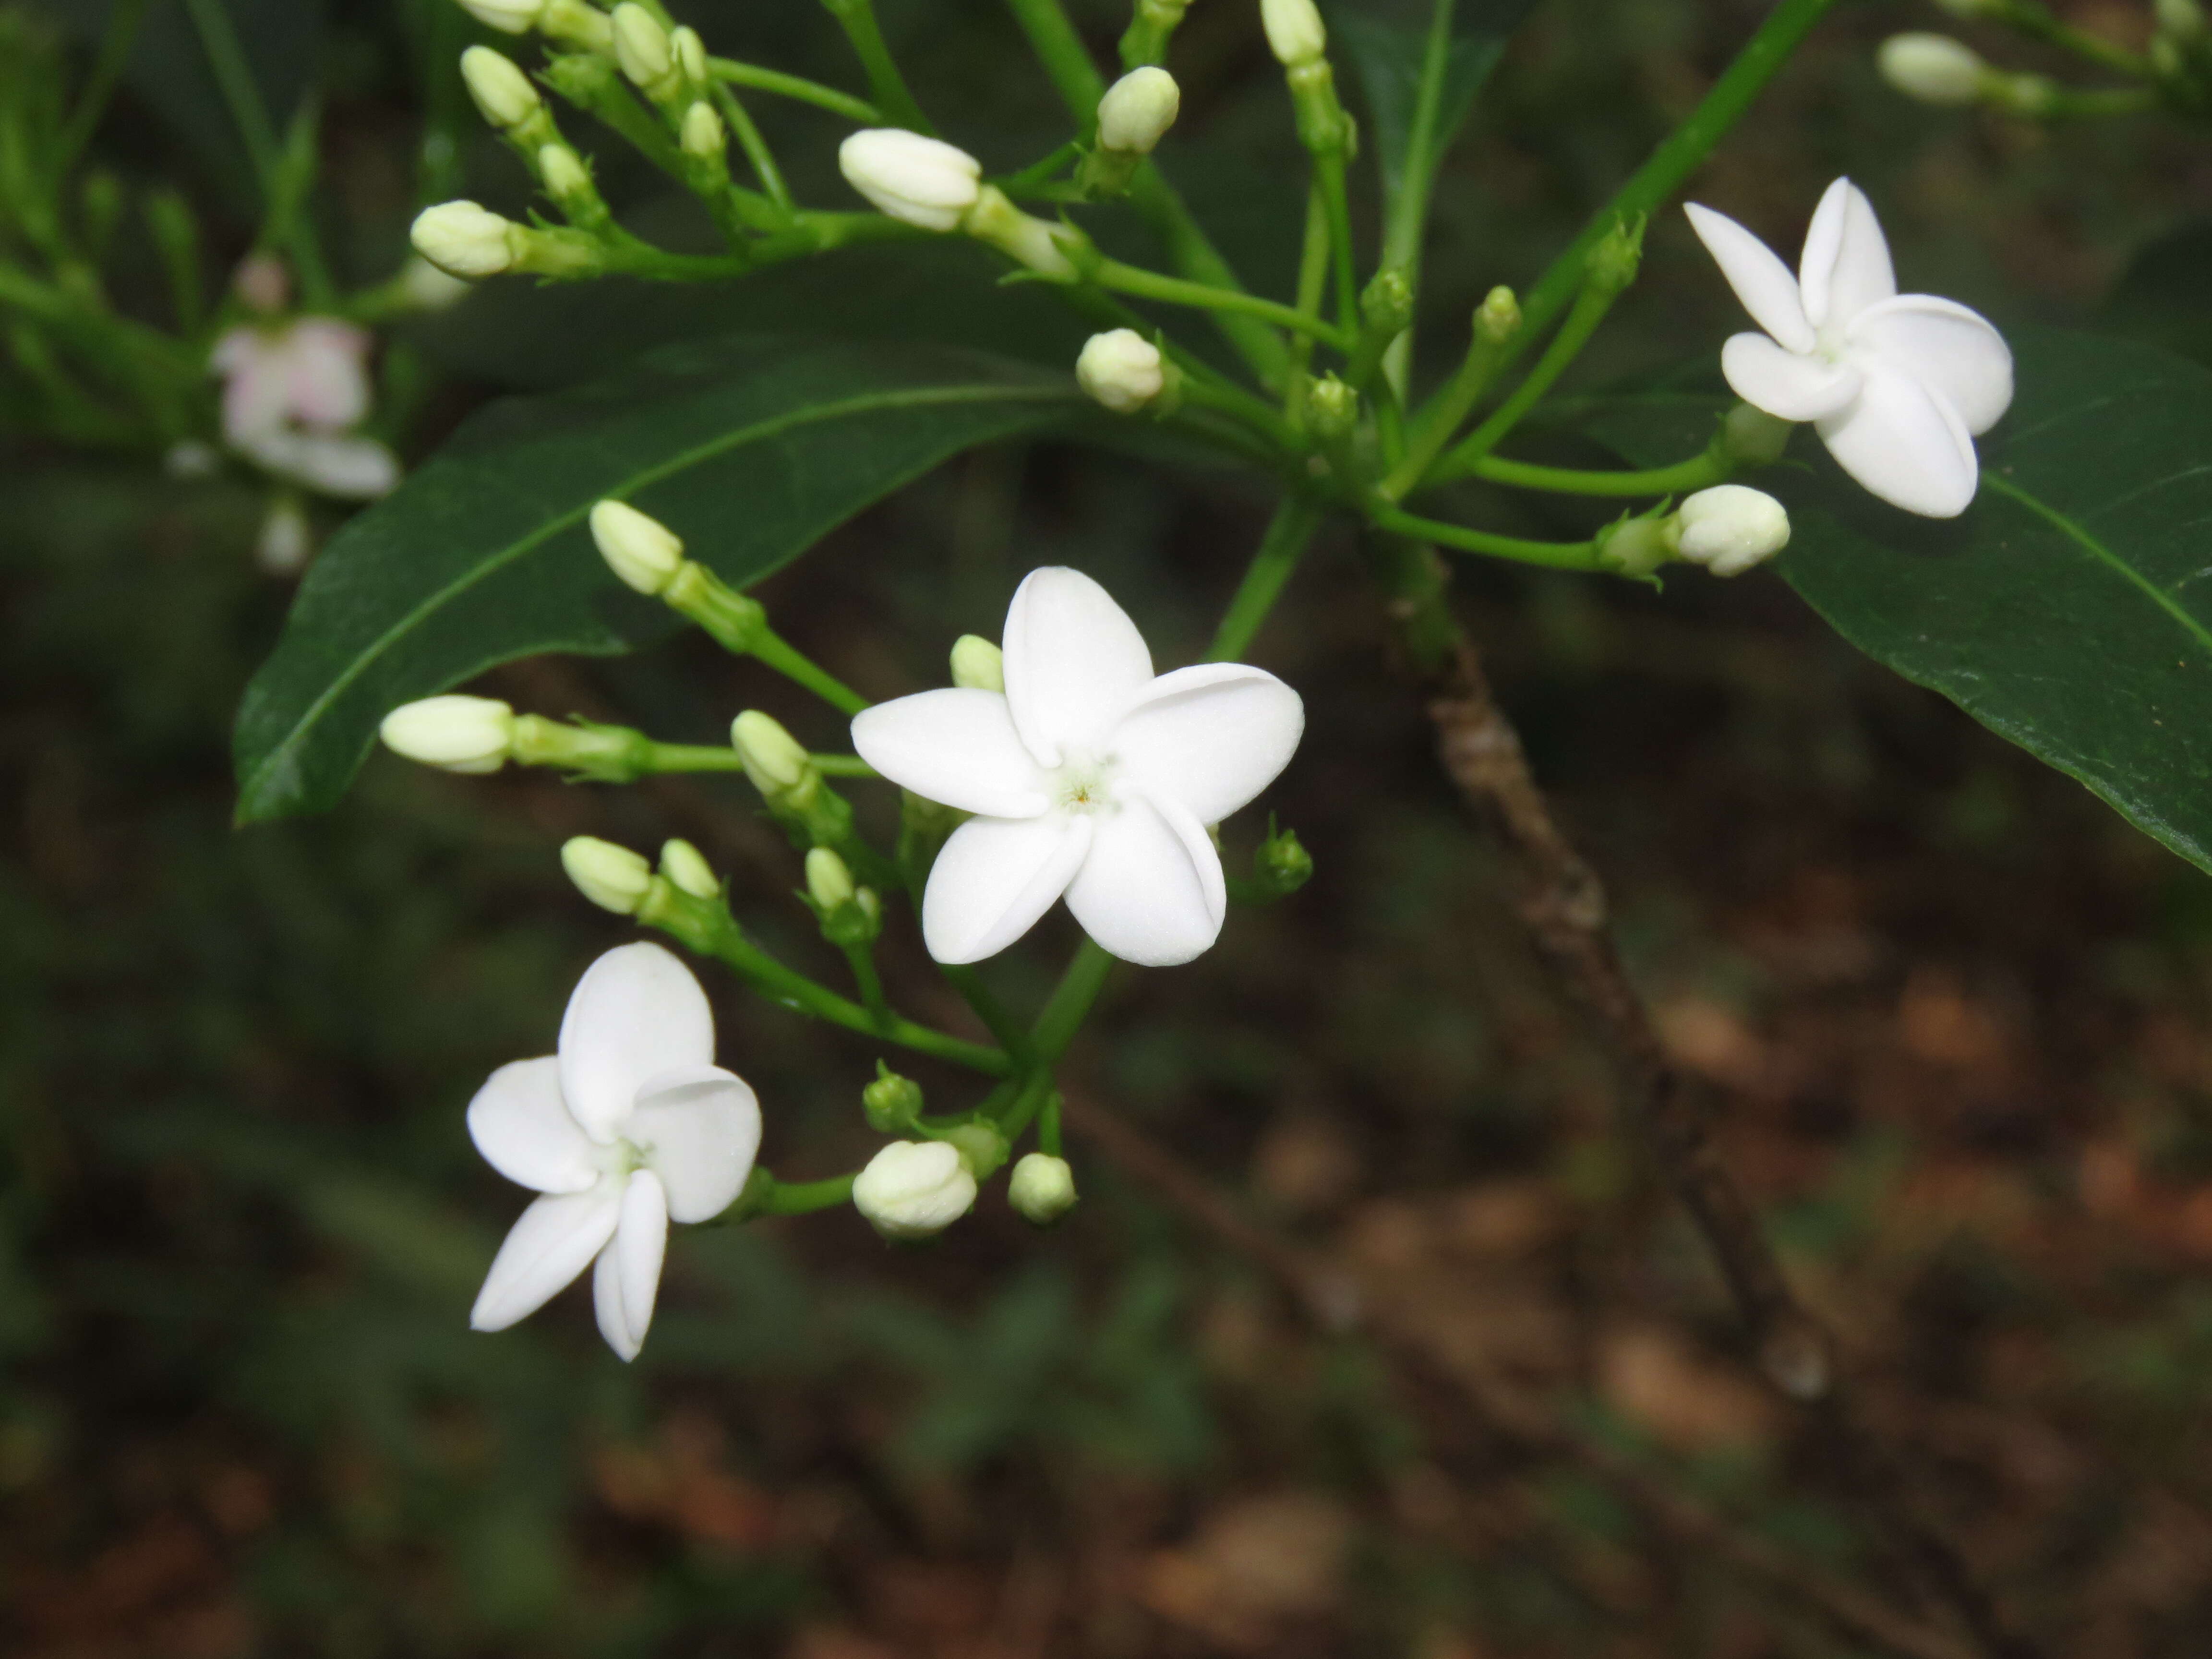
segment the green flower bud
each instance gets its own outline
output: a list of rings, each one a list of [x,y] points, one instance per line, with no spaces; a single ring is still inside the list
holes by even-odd
[[[1494,345],[1504,344],[1518,331],[1522,325],[1522,313],[1516,295],[1510,288],[1500,284],[1491,290],[1474,313],[1472,327],[1475,336]]]
[[[616,575],[634,590],[649,596],[659,596],[674,579],[683,562],[684,543],[667,527],[626,503],[609,498],[595,504],[589,515],[590,532],[602,556]]]
[[[764,797],[783,793],[796,788],[813,771],[810,753],[774,718],[758,710],[749,710],[740,714],[732,723],[731,739],[748,777]]]
[[[1296,67],[1320,59],[1326,49],[1327,32],[1314,0],[1261,0],[1261,19],[1271,52],[1283,66]]]
[[[1676,556],[1670,532],[1671,521],[1648,518],[1626,518],[1600,531],[1595,538],[1601,563],[1617,574],[1637,579],[1647,578]]]
[[[808,852],[804,864],[809,895],[817,907],[823,913],[834,911],[855,901],[855,887],[850,871],[842,858],[833,849],[817,846]]]
[[[878,1077],[862,1090],[863,1112],[871,1128],[880,1133],[895,1134],[908,1129],[925,1109],[922,1088],[911,1079],[891,1071],[879,1060]]]
[[[670,38],[677,69],[686,80],[696,85],[702,85],[708,81],[708,62],[702,40],[696,30],[687,25],[674,29]]]
[[[1326,441],[1349,436],[1356,427],[1358,416],[1358,393],[1332,373],[1310,382],[1307,389],[1305,401],[1308,427],[1317,438]]]
[[[727,138],[725,125],[717,112],[704,100],[696,100],[690,106],[683,119],[679,143],[684,153],[699,161],[714,161],[725,158]]]
[[[624,76],[641,88],[650,89],[667,78],[674,66],[673,47],[667,32],[650,11],[635,0],[625,0],[612,11],[612,27],[615,58]]]
[[[504,131],[520,126],[542,108],[542,100],[526,76],[506,54],[482,45],[468,47],[460,57],[460,68],[466,89],[487,123]]]
[[[510,756],[515,726],[514,709],[503,701],[460,695],[446,695],[410,702],[391,712],[381,723],[379,734],[386,746],[408,759],[456,773],[479,774],[496,771]]]
[[[1031,1224],[1042,1227],[1054,1223],[1077,1203],[1078,1196],[1070,1166],[1062,1158],[1034,1151],[1017,1161],[1008,1182],[1007,1197],[1012,1208]]]
[[[1608,292],[1620,293],[1633,283],[1640,264],[1641,246],[1646,221],[1640,214],[1633,222],[1617,222],[1591,252],[1586,267],[1587,281]]]
[[[950,666],[952,683],[956,687],[1004,692],[1003,655],[1000,647],[981,636],[970,634],[957,639],[951,653]]]
[[[1780,459],[1787,446],[1795,425],[1742,402],[1738,404],[1723,417],[1719,439],[1722,450],[1733,466],[1742,470],[1768,465]]]
[[[563,142],[542,145],[536,155],[538,178],[547,195],[574,220],[592,216],[599,206],[599,197],[589,170],[574,149]]]
[[[1298,890],[1310,880],[1313,872],[1312,858],[1292,830],[1275,830],[1271,823],[1271,833],[1254,851],[1254,873],[1256,881],[1276,896],[1285,896]]]
[[[693,844],[683,839],[671,839],[663,845],[659,872],[675,887],[696,898],[714,899],[721,896],[721,883],[705,858]]]
[[[957,1125],[943,1133],[940,1139],[957,1149],[963,1164],[975,1181],[986,1179],[1005,1163],[1011,1149],[1005,1135],[994,1124],[979,1121]]]
[[[1360,296],[1361,316],[1367,328],[1378,334],[1394,337],[1410,325],[1414,312],[1415,297],[1412,283],[1402,269],[1386,267],[1377,271]]]
[[[652,869],[644,858],[634,851],[592,836],[578,836],[565,842],[560,853],[563,868],[582,895],[594,904],[617,915],[635,915],[643,902],[653,881]]]

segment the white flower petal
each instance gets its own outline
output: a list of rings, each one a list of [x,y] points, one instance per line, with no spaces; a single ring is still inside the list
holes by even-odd
[[[1815,356],[1787,351],[1765,335],[1747,331],[1729,337],[1722,349],[1722,368],[1729,386],[1748,404],[1779,419],[1802,422],[1840,412],[1856,396],[1863,379],[1858,370],[1847,365],[1829,363]]]
[[[1886,367],[1921,380],[1949,401],[1971,434],[1978,434],[1991,428],[2008,407],[2014,391],[2013,358],[2005,340],[1991,324],[1966,306],[1936,296],[1913,295],[1896,297],[1872,307],[1854,319],[1846,336],[1854,349],[1873,353]]]
[[[939,854],[925,889],[921,918],[925,943],[934,960],[953,965],[975,962],[1004,950],[1028,931],[1066,890],[1093,843],[1092,817],[1051,815],[1033,819],[972,818],[955,830]]]
[[[258,435],[280,428],[287,413],[288,374],[283,360],[252,327],[242,325],[226,335],[211,357],[211,363],[226,377],[222,394],[222,425],[225,441],[235,447],[244,447]]]
[[[333,428],[350,427],[366,416],[370,405],[370,387],[364,361],[372,343],[368,332],[337,319],[306,318],[293,325],[286,334],[283,349],[287,369],[287,392],[289,412],[307,425]]]
[[[1979,477],[1972,442],[1958,413],[1942,395],[1908,376],[1877,365],[1869,368],[1861,394],[1848,410],[1815,423],[1821,439],[1842,468],[1872,494],[1905,510],[1930,517],[1955,517],[1972,502]]]
[[[1891,257],[1876,216],[1865,194],[1846,178],[1838,178],[1826,191],[1811,222],[1800,260],[1802,298],[1805,313],[1816,331],[1829,324],[1846,324],[1865,307],[1894,296],[1897,291]]]
[[[541,1193],[566,1194],[585,1191],[599,1178],[592,1143],[568,1113],[562,1094],[557,1059],[548,1056],[507,1064],[495,1072],[469,1103],[466,1120],[471,1138],[488,1163],[509,1180]]]
[[[531,1314],[575,1279],[614,1234],[621,1206],[619,1187],[610,1180],[581,1193],[541,1197],[532,1203],[511,1229],[493,1262],[470,1316],[471,1327],[480,1331],[501,1331]]]
[[[1788,350],[1809,351],[1815,343],[1815,331],[1805,315],[1797,282],[1781,260],[1758,238],[1733,219],[1695,203],[1684,208],[1697,234],[1721,267],[1722,272],[1754,322]]]
[[[693,975],[674,956],[656,944],[635,943],[610,951],[592,963],[580,981],[566,1010],[557,1047],[562,1091],[572,1115],[593,1139],[609,1142],[629,1117],[642,1085],[663,1073],[683,1067],[713,1065],[714,1025],[707,999]]]
[[[927,799],[987,816],[1015,818],[1038,816],[1049,804],[1040,769],[1017,734],[1005,695],[981,690],[947,687],[899,698],[864,709],[852,722],[852,739],[859,755],[884,776]]]
[[[1154,799],[1176,800],[1201,824],[1218,823],[1253,799],[1281,772],[1295,751],[1304,730],[1304,709],[1298,695],[1271,673],[1239,664],[1208,664],[1174,671],[1154,680],[1146,697],[1116,727],[1110,743],[1131,785]]]
[[[1150,653],[1134,623],[1097,582],[1071,568],[1047,567],[1034,571],[1022,582],[1010,606],[1002,643],[1006,692],[1014,725],[1028,750],[1042,767],[1059,766],[1068,749],[1095,749],[1154,678]]]
[[[234,438],[234,446],[270,471],[329,495],[345,500],[373,500],[389,493],[398,483],[401,471],[396,455],[381,442],[362,437],[307,432],[283,425]]]
[[[1192,960],[1216,942],[1226,913],[1225,885],[1218,854],[1197,819],[1171,800],[1152,801],[1134,793],[1124,796],[1119,811],[1103,819],[1084,866],[1066,890],[1069,908],[1094,941],[1117,957],[1147,966],[1171,966]]]
[[[688,1224],[708,1220],[725,1210],[742,1189],[756,1159],[762,1131],[761,1115],[754,1091],[743,1080],[718,1066],[679,1069],[648,1081],[640,1091],[624,1137],[644,1152],[646,1167],[658,1176],[665,1190],[670,1219]]]
[[[610,1342],[625,1360],[634,1358],[649,1328],[664,1261],[669,1220],[665,1188],[651,1171],[641,1170],[631,1176],[623,1191],[617,1228],[605,1254],[613,1257],[623,1329],[629,1339],[629,1348]]]
[[[641,1340],[632,1338],[623,1302],[619,1259],[612,1242],[599,1252],[594,1268],[592,1287],[595,1318],[601,1334],[616,1355],[627,1363],[634,1360],[641,1348]]]

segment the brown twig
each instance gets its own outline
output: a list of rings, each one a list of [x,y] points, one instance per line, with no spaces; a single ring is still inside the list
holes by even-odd
[[[1487,1431],[1527,1455],[1571,1462],[1601,1480],[1677,1541],[1703,1550],[1820,1619],[1835,1633],[1905,1659],[1971,1659],[1971,1650],[1954,1638],[1793,1558],[1788,1553],[1681,1497],[1626,1456],[1574,1431],[1527,1389],[1443,1354],[1419,1312],[1373,1292],[1350,1268],[1249,1219],[1221,1192],[1152,1137],[1081,1095],[1064,1096],[1064,1121],[1070,1130],[1179,1213],[1269,1275],[1317,1326],[1332,1334],[1363,1334],[1418,1383],[1465,1401]]]
[[[1402,543],[1376,548],[1373,565],[1383,587],[1398,655],[1419,687],[1445,771],[1473,808],[1496,824],[1518,869],[1520,910],[1535,945],[1571,994],[1590,1012],[1619,1074],[1628,1113],[1717,1261],[1769,1381],[1798,1407],[1853,1497],[1929,1592],[1955,1615],[1988,1659],[2036,1659],[2038,1648],[2008,1628],[1955,1547],[1921,1515],[1895,1459],[1856,1416],[1838,1375],[1831,1337],[1794,1295],[1751,1208],[1717,1155],[1704,1109],[1668,1061],[1613,945],[1603,884],[1561,830],[1531,772],[1516,732],[1497,703],[1474,645],[1445,605],[1446,575],[1432,548]]]

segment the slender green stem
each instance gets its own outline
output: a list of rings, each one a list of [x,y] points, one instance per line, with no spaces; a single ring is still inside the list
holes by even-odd
[[[1328,208],[1316,178],[1310,185],[1295,298],[1296,307],[1302,315],[1318,319],[1328,278],[1331,240]],[[1314,343],[1310,334],[1296,334],[1291,341],[1292,372],[1285,380],[1283,396],[1285,413],[1292,422],[1300,422]]]
[[[2014,0],[1997,13],[1996,18],[2025,34],[2064,50],[2115,73],[2139,80],[2149,78],[2154,70],[2146,59],[2124,47],[2065,23],[2034,0]]]
[[[280,148],[276,131],[222,0],[185,0],[185,5],[221,93],[252,164],[264,194],[273,191],[280,163]]]
[[[856,714],[869,706],[869,701],[827,672],[763,624],[758,637],[748,647],[750,653],[768,666],[811,691],[848,715]]]
[[[866,126],[881,126],[885,120],[882,111],[866,100],[805,78],[720,57],[708,58],[708,71],[719,80],[817,106]]]
[[[817,771],[827,776],[874,778],[879,775],[873,768],[856,755],[821,753],[810,756],[810,760]]]
[[[1279,503],[1218,628],[1207,653],[1207,661],[1234,661],[1241,658],[1276,602],[1319,527],[1322,514],[1318,506],[1295,495]]]
[[[1037,195],[1082,155],[1081,140],[1071,139],[1029,167],[994,181],[1008,196],[1019,199]]]
[[[1103,287],[1161,301],[1216,312],[1249,315],[1290,330],[1308,334],[1340,349],[1348,349],[1348,337],[1343,330],[1280,303],[1237,289],[1222,288],[1150,271],[1109,258],[1102,258],[1088,274]]]
[[[1035,1057],[1039,1064],[1048,1066],[1060,1057],[1081,1025],[1113,964],[1114,958],[1093,940],[1086,939],[1069,963],[1046,1006],[1030,1029]]]
[[[880,976],[873,963],[871,947],[864,943],[843,947],[861,1002],[876,1022],[878,1030],[888,1027],[895,1018],[889,1006]]]
[[[1510,460],[1490,455],[1475,459],[1466,469],[1474,477],[1513,488],[1592,496],[1646,496],[1691,492],[1726,481],[1735,471],[1725,454],[1711,449],[1690,459],[1665,467],[1632,471],[1587,471],[1546,466]]]
[[[1370,513],[1370,521],[1379,529],[1401,536],[1440,543],[1455,549],[1516,562],[1558,568],[1596,571],[1604,569],[1594,542],[1566,544],[1541,542],[1507,537],[1418,516],[1388,507]]]
[[[1340,152],[1316,155],[1314,174],[1325,207],[1334,273],[1340,327],[1349,341],[1359,330],[1358,297],[1344,155]]]
[[[1430,467],[1508,360],[1507,348],[1516,336],[1511,332],[1500,337],[1485,328],[1483,313],[1479,310],[1466,356],[1452,380],[1435,393],[1413,418],[1406,434],[1404,452],[1380,485],[1381,493],[1389,500],[1400,500],[1424,478]]]
[[[939,973],[964,999],[1000,1044],[1013,1056],[1018,1065],[1029,1063],[1030,1032],[991,992],[973,967],[939,964]]]
[[[936,132],[911,93],[884,40],[876,18],[872,0],[823,0],[843,30],[868,79],[877,106],[895,124],[927,136]]]
[[[108,20],[94,64],[70,115],[52,165],[57,176],[67,173],[91,137],[106,110],[127,61],[148,5],[148,0],[118,0]]]
[[[1538,362],[1505,400],[1458,446],[1431,467],[1425,482],[1434,483],[1464,473],[1514,428],[1578,356],[1622,290],[1618,284],[1594,279],[1586,281],[1570,313]]]
[[[1047,1095],[1038,1121],[1037,1131],[1038,1150],[1052,1157],[1060,1157],[1062,1150],[1061,1121],[1061,1097],[1056,1090]]]
[[[2037,112],[2043,118],[2110,118],[2150,112],[2159,107],[2162,100],[2157,89],[2147,88],[2082,90],[2061,89],[2052,94],[2048,104]]]
[[[786,1183],[770,1176],[763,1190],[757,1194],[750,1193],[740,1200],[747,1215],[791,1215],[815,1212],[849,1203],[856,1174],[848,1174],[808,1182]]]
[[[1048,1071],[1031,1073],[999,1118],[999,1127],[1010,1143],[1016,1143],[1048,1103],[1059,1097]]]
[[[1456,0],[1434,0],[1409,129],[1406,159],[1396,191],[1385,206],[1380,266],[1401,271],[1418,292],[1429,206],[1443,145],[1437,140],[1443,88],[1453,48],[1452,26]],[[1401,400],[1407,392],[1413,349],[1413,330],[1410,326],[1385,350],[1382,372]]]
[[[787,221],[795,208],[794,200],[769,146],[749,112],[727,84],[718,82],[714,88],[716,101],[768,198],[779,211],[779,218]]]

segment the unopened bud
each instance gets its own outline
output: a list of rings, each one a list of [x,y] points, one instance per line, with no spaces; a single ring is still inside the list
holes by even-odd
[[[1355,389],[1332,373],[1312,380],[1307,386],[1304,403],[1308,427],[1316,438],[1328,441],[1348,437],[1356,427],[1358,413],[1358,397]]]
[[[684,542],[665,526],[624,502],[608,498],[595,504],[589,516],[589,529],[601,556],[616,575],[628,586],[644,595],[657,596],[665,590],[683,564]]]
[[[978,1187],[957,1149],[946,1141],[896,1141],[882,1148],[854,1180],[851,1198],[855,1207],[884,1238],[913,1241],[931,1237],[965,1214],[974,1203]]]
[[[880,211],[898,221],[935,233],[954,231],[980,196],[981,162],[949,143],[900,129],[868,129],[850,134],[840,146],[839,166],[848,182]]]
[[[1125,415],[1140,412],[1161,393],[1166,385],[1166,365],[1158,348],[1130,328],[1120,328],[1091,336],[1079,356],[1075,376],[1085,392],[1109,410]]]
[[[1009,1180],[1007,1195],[1011,1206],[1027,1220],[1039,1227],[1052,1224],[1077,1204],[1078,1196],[1070,1166],[1061,1158],[1034,1151],[1017,1161]]]
[[[703,85],[708,79],[708,56],[701,36],[696,29],[689,26],[683,26],[674,29],[670,37],[676,68],[687,81],[696,85]]]
[[[1914,32],[1894,35],[1883,41],[1876,54],[1878,72],[1894,89],[1918,101],[1936,106],[1966,106],[1979,102],[1990,68],[1979,55],[1957,40],[1934,33]]]
[[[2060,85],[2050,77],[2030,73],[2006,74],[1991,70],[1984,81],[1982,97],[1990,106],[2012,114],[2034,118],[2049,114],[2059,101]]]
[[[506,54],[486,46],[471,46],[460,55],[460,68],[466,88],[487,123],[503,131],[517,127],[542,108],[542,100],[526,76]]]
[[[627,78],[641,88],[651,89],[666,79],[674,65],[673,48],[667,32],[652,13],[635,0],[624,0],[612,12],[613,46],[617,64]]]
[[[773,717],[756,709],[739,714],[732,725],[732,741],[748,778],[764,796],[786,793],[799,785],[813,770],[810,753]]]
[[[538,177],[547,194],[567,212],[587,208],[598,199],[588,168],[575,150],[563,142],[543,145],[537,153]]]
[[[1003,1165],[1011,1150],[1005,1133],[992,1123],[981,1120],[956,1125],[942,1132],[942,1139],[957,1149],[962,1162],[971,1176],[978,1182],[987,1178]]]
[[[675,887],[696,898],[717,899],[722,892],[721,883],[703,855],[691,842],[682,839],[671,839],[663,845],[659,863],[659,874]]]
[[[1058,282],[1073,281],[1078,270],[1070,252],[1081,252],[1087,246],[1079,231],[1024,213],[998,186],[985,185],[979,188],[975,204],[960,220],[959,228],[970,235],[990,245],[1043,277]]]
[[[1414,312],[1413,286],[1402,269],[1388,265],[1376,272],[1360,296],[1361,318],[1367,329],[1379,336],[1393,338],[1410,325]]]
[[[1138,155],[1149,155],[1177,118],[1180,102],[1179,87],[1170,74],[1159,67],[1144,66],[1126,74],[1106,91],[1097,106],[1097,141],[1103,149]]]
[[[1004,693],[1003,653],[1000,647],[979,635],[969,634],[957,640],[951,652],[950,665],[952,684],[957,687]]]
[[[1327,33],[1319,11],[1312,0],[1261,0],[1261,19],[1272,54],[1285,67],[1297,67],[1320,59],[1326,50]]]
[[[459,0],[463,9],[481,24],[501,32],[516,34],[525,33],[538,24],[545,9],[545,0]]]
[[[1698,492],[1684,501],[1674,515],[1677,550],[1681,558],[1706,566],[1717,577],[1739,574],[1779,552],[1788,543],[1791,528],[1783,503],[1763,491],[1740,484],[1723,484]]]
[[[1593,539],[1601,564],[1616,574],[1633,579],[1646,579],[1675,556],[1671,533],[1671,521],[1645,517],[1626,518],[1599,531]]]
[[[924,1096],[921,1086],[911,1079],[890,1071],[884,1062],[879,1060],[878,1077],[862,1091],[863,1110],[869,1126],[880,1133],[896,1133],[910,1127],[924,1109]]]
[[[507,220],[471,201],[456,200],[426,208],[416,216],[410,229],[410,240],[417,252],[453,276],[475,280],[488,277],[508,270],[516,258],[510,233],[518,228]]]
[[[482,774],[497,771],[509,756],[515,720],[511,706],[503,701],[463,695],[444,695],[407,703],[386,714],[380,727],[380,738],[389,749],[410,760],[457,773]]]
[[[1586,281],[1608,292],[1620,293],[1633,283],[1640,264],[1641,247],[1646,221],[1642,215],[1631,221],[1618,221],[1590,252],[1585,269]]]
[[[1271,826],[1271,834],[1256,847],[1254,856],[1254,875],[1259,884],[1276,896],[1285,896],[1298,890],[1310,880],[1314,868],[1312,858],[1292,830],[1274,830]]]
[[[721,118],[711,106],[703,100],[694,101],[687,109],[681,125],[679,143],[684,153],[704,161],[723,159],[726,146],[726,131]]]
[[[809,896],[820,911],[835,911],[854,900],[856,889],[849,869],[837,852],[827,847],[817,847],[809,851],[805,860],[805,872]]]
[[[595,837],[577,836],[564,842],[560,855],[564,870],[580,894],[595,905],[618,915],[635,915],[653,880],[652,870],[646,860],[635,851]]]
[[[410,255],[400,274],[400,286],[407,301],[417,310],[437,311],[450,307],[471,291],[470,285],[418,255]]]
[[[1769,465],[1778,460],[1787,447],[1795,424],[1745,403],[1738,403],[1723,419],[1719,442],[1723,453],[1735,468],[1748,468]]]
[[[1519,331],[1522,319],[1517,297],[1510,288],[1500,284],[1492,288],[1474,314],[1472,327],[1476,337],[1492,344],[1503,344]]]

